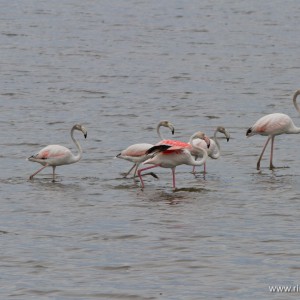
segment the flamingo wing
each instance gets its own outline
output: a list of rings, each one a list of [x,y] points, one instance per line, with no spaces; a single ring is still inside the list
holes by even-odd
[[[40,160],[45,160],[59,158],[68,157],[71,153],[71,151],[67,148],[63,146],[59,145],[49,145],[39,151],[36,155],[32,156],[32,158]]]
[[[288,115],[280,113],[272,113],[274,114],[269,114],[260,118],[252,127],[248,129],[247,133],[247,137],[255,134],[266,135],[276,135],[281,134],[286,132],[290,126],[291,122],[292,122],[290,117]]]
[[[119,156],[124,156],[139,157],[145,155],[147,150],[153,146],[152,144],[145,143],[142,143],[138,144],[134,144],[128,147],[119,154]]]
[[[176,140],[163,140],[156,144],[157,145],[168,145],[173,147],[174,146],[182,148],[190,148],[191,146],[191,145],[185,142],[180,141]]]

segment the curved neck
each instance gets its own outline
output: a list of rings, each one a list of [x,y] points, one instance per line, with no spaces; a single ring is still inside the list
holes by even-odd
[[[188,142],[188,144],[189,144],[193,145],[191,146],[197,149],[198,151],[198,147],[196,147],[193,143],[193,141],[196,137],[198,133],[199,132],[197,132],[193,134],[190,138]]]
[[[158,138],[159,136],[160,140],[164,140],[164,138],[162,134],[160,133],[160,129],[162,125],[161,124],[160,122],[157,126],[156,131],[157,129]]]
[[[190,143],[193,149],[197,151],[198,153],[198,151],[202,152],[203,155],[201,160],[198,161],[198,160],[193,159],[193,165],[198,166],[199,166],[203,165],[206,161],[208,157],[207,151],[204,149],[195,145],[193,138],[193,135],[191,139],[190,138]]]
[[[296,101],[297,97],[300,93],[300,90],[297,90],[294,95],[293,98],[293,103],[295,107],[299,114],[300,114],[300,108]]]
[[[71,131],[71,137],[78,150],[78,154],[77,155],[73,155],[74,162],[75,162],[79,161],[82,157],[82,153],[83,153],[82,149],[78,141],[75,139],[73,135],[74,135],[74,132],[75,128],[73,127]]]
[[[213,138],[219,151],[220,151],[220,145],[218,141],[217,136],[218,128],[217,128],[214,133],[214,137]]]

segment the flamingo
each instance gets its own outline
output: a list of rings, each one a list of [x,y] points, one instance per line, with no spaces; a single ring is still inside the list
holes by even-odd
[[[271,140],[270,166],[270,170],[274,169],[273,160],[273,152],[274,140],[275,136],[283,134],[296,134],[300,133],[300,127],[295,126],[292,120],[288,115],[281,113],[272,113],[262,117],[254,123],[254,125],[247,130],[246,135],[248,138],[256,134],[259,134],[263,136],[268,136],[267,140],[264,146],[257,163],[257,170],[260,170],[260,163],[263,156],[265,150],[270,140]],[[299,114],[300,112],[300,108],[296,101],[297,97],[300,93],[300,90],[297,90],[293,96],[293,103]]]
[[[217,133],[219,132],[225,135],[227,142],[228,142],[230,138],[230,134],[229,133],[224,127],[220,126],[219,126],[214,130],[214,135],[212,139],[210,139],[210,145],[209,149],[207,149],[208,156],[213,159],[218,159],[220,156],[220,146],[219,142],[217,138]],[[198,147],[206,149],[207,145],[205,141],[198,138],[194,140],[194,144]],[[195,157],[196,161],[197,159],[199,154],[193,149],[191,152]],[[206,173],[206,162],[203,164],[204,168],[204,173]],[[194,165],[192,173],[195,173],[195,167]]]
[[[86,139],[87,135],[87,131],[81,124],[77,124],[72,127],[70,134],[72,139],[76,146],[78,150],[78,154],[74,155],[69,149],[63,146],[59,145],[49,145],[40,150],[38,153],[28,158],[29,161],[37,162],[44,166],[34,173],[28,178],[31,180],[37,174],[45,168],[49,166],[53,167],[53,182],[55,182],[55,170],[56,166],[66,165],[67,164],[71,164],[77,162],[81,159],[82,155],[82,149],[78,141],[74,138],[73,134],[75,130],[81,131]]]
[[[134,168],[135,168],[134,174],[133,177],[135,177],[138,168],[141,163],[146,160],[151,156],[147,155],[146,156],[146,151],[152,147],[153,147],[153,144],[145,143],[137,143],[139,144],[135,144],[131,145],[119,153],[116,157],[130,161],[134,163],[131,169],[126,173],[125,173],[124,177],[125,179]],[[160,132],[160,127],[169,127],[173,135],[174,133],[174,127],[172,123],[168,121],[164,120],[158,123],[156,130],[159,137],[162,141],[164,139]],[[151,175],[155,177],[153,172]]]
[[[205,162],[208,156],[206,150],[202,148],[198,148],[192,141],[196,138],[207,140],[207,137],[201,132],[195,132],[191,137],[188,143],[177,141],[173,141],[167,140],[170,142],[167,144],[162,144],[156,145],[151,148],[147,151],[147,154],[154,153],[153,157],[143,162],[143,164],[153,164],[153,166],[143,168],[138,170],[138,175],[140,179],[141,183],[142,189],[144,188],[144,183],[142,177],[142,172],[156,167],[168,168],[172,168],[173,186],[173,190],[176,190],[175,171],[176,166],[184,164],[189,165],[196,165],[200,166]],[[192,155],[190,151],[191,148],[196,148],[198,152],[202,152],[203,156],[200,161],[196,161]],[[207,143],[208,148],[209,146],[209,139]]]

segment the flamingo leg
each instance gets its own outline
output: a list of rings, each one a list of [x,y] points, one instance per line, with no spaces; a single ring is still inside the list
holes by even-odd
[[[55,182],[55,170],[56,166],[52,166],[53,170],[53,178],[52,182]]]
[[[136,166],[134,171],[133,178],[135,178],[137,173],[138,168],[140,164],[141,163],[135,163],[135,167]]]
[[[135,162],[128,172],[123,175],[124,178],[126,178],[134,168],[135,167],[137,167],[137,165]]]
[[[260,162],[262,158],[266,148],[271,138],[271,136],[269,136],[264,146],[260,156],[257,163],[257,170],[260,170]]]
[[[196,166],[193,166],[192,173],[193,174],[195,175],[196,171],[195,172]],[[198,156],[195,156],[195,160],[197,160]]]
[[[273,170],[275,168],[272,162],[273,160],[273,154],[274,140],[275,137],[273,135],[271,142],[271,147],[270,162],[270,170]]]
[[[29,178],[30,180],[34,178],[33,177],[49,165],[47,164],[41,168],[31,175],[30,176]]]
[[[142,177],[141,172],[147,170],[160,166],[161,165],[154,165],[152,166],[140,169],[137,171],[139,177],[141,182],[142,190],[144,187],[144,183]]]
[[[203,172],[205,175],[206,171],[206,161],[203,165]],[[196,170],[196,166],[193,166],[192,173],[193,174],[195,175],[196,173],[195,168]],[[199,157],[195,156],[195,160],[197,160],[197,158]]]
[[[176,167],[172,168],[172,172],[173,184],[173,190],[177,189],[176,188],[176,184],[175,180],[176,182],[175,177],[175,168]]]

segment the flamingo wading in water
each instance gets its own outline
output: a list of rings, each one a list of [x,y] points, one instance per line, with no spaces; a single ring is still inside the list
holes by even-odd
[[[146,151],[152,147],[153,147],[153,144],[145,143],[137,143],[139,144],[134,144],[128,147],[116,156],[118,158],[124,159],[130,161],[134,163],[131,169],[126,173],[125,173],[124,177],[127,177],[131,171],[135,168],[134,174],[133,177],[135,177],[138,168],[141,163],[146,160],[151,156],[147,155],[146,156]],[[174,127],[172,123],[168,121],[164,120],[165,121],[160,121],[157,126],[156,130],[159,138],[162,140],[164,139],[161,133],[160,132],[160,127],[168,127],[171,131],[173,135],[174,133]],[[155,175],[152,172],[151,175]]]
[[[168,140],[169,144],[159,144],[154,146],[147,151],[147,154],[154,153],[153,157],[145,161],[143,164],[153,164],[153,166],[143,168],[138,170],[138,175],[140,179],[141,183],[142,189],[144,188],[144,183],[142,177],[142,172],[156,167],[171,168],[172,172],[173,180],[173,190],[177,189],[176,188],[175,171],[176,166],[184,164],[193,166],[195,165],[199,166],[203,164],[206,160],[208,156],[206,150],[198,147],[194,145],[193,140],[197,138],[203,139],[207,141],[207,145],[209,148],[209,139],[201,132],[197,132],[192,135],[188,143],[177,141]],[[201,160],[197,161],[195,160],[190,151],[191,148],[195,148],[204,155]],[[154,154],[157,152],[159,154]]]
[[[217,159],[219,158],[221,154],[220,149],[220,144],[217,138],[217,133],[219,132],[225,135],[227,142],[228,142],[230,138],[230,134],[229,133],[224,127],[220,126],[219,126],[215,129],[213,138],[210,139],[210,145],[208,149],[206,150],[209,157],[213,159]],[[202,139],[196,138],[198,139],[194,139],[194,143],[197,147],[206,149],[208,147],[207,146],[206,142]],[[197,149],[193,148],[191,151],[192,155],[195,156],[196,161],[199,155]],[[204,173],[206,173],[206,162],[203,164],[204,168]],[[195,173],[195,167],[194,165],[192,173]]]
[[[78,154],[74,155],[69,149],[63,146],[59,145],[49,145],[42,149],[36,154],[28,158],[29,161],[38,162],[44,166],[30,176],[29,179],[33,179],[33,177],[45,168],[49,166],[53,167],[53,182],[55,182],[55,168],[58,166],[70,164],[77,162],[81,159],[82,155],[82,149],[78,141],[74,138],[73,134],[75,130],[81,131],[86,139],[87,135],[87,131],[81,124],[77,124],[72,127],[70,134],[72,139],[76,146],[78,150]]]
[[[273,160],[273,152],[274,140],[275,136],[283,134],[296,134],[300,133],[300,128],[295,125],[292,120],[288,115],[281,113],[273,113],[264,116],[259,119],[254,125],[247,130],[246,135],[248,138],[256,134],[259,134],[263,136],[268,136],[267,140],[264,146],[257,163],[257,170],[260,170],[260,163],[266,148],[270,140],[271,140],[270,166],[270,170],[274,169]],[[300,90],[297,90],[293,96],[293,103],[299,114],[300,112],[300,108],[296,101],[297,97],[300,93]]]

